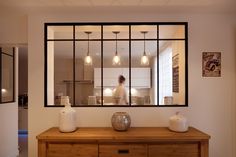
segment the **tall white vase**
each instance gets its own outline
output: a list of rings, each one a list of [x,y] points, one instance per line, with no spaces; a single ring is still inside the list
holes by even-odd
[[[65,100],[63,100],[65,107],[60,111],[59,116],[59,130],[62,132],[72,132],[76,130],[76,111],[72,108],[70,103],[69,102],[69,98],[68,96],[64,96],[63,99]]]

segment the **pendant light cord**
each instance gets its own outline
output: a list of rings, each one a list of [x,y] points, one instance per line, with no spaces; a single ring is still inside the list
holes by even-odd
[[[90,45],[89,44],[90,44],[89,39],[89,32],[88,34],[88,46],[87,51],[88,49],[87,56],[89,56],[89,49]]]
[[[116,36],[116,50],[115,55],[117,56],[118,55],[117,48],[117,40],[118,42],[117,38],[117,34],[121,32],[117,31],[113,31],[113,32]]]
[[[144,51],[143,55],[146,55],[146,50],[145,52],[146,48],[146,40],[145,36],[146,32],[142,33],[144,34]]]
[[[116,50],[115,55],[117,55],[118,54],[117,49],[117,32],[116,35]]]

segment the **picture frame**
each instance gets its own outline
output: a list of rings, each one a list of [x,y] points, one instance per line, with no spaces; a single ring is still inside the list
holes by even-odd
[[[221,77],[221,52],[203,52],[202,55],[202,76],[205,77]]]
[[[172,88],[173,92],[178,93],[179,93],[179,54],[176,54],[176,55],[172,57],[172,80],[173,78],[172,83]]]

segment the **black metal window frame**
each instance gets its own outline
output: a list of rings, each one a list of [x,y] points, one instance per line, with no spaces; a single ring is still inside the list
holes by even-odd
[[[0,104],[11,103],[16,102],[15,97],[15,49],[13,46],[12,51],[13,52],[12,55],[4,52],[2,51],[2,47],[0,47],[0,70],[1,68],[0,75],[0,87],[1,91],[0,98]],[[2,75],[3,77],[2,70],[2,55],[6,55],[7,56],[12,57],[13,61],[13,97],[12,99],[14,100],[10,101],[3,101],[2,96]]]
[[[153,39],[145,39],[146,41],[150,40],[151,41],[156,40],[157,42],[157,90],[158,88],[157,97],[157,104],[149,105],[131,105],[131,92],[129,92],[129,105],[103,105],[103,102],[101,102],[101,105],[78,105],[72,104],[73,107],[188,107],[188,51],[188,22],[93,22],[83,23],[78,22],[72,23],[71,22],[65,23],[48,23],[44,23],[44,107],[63,107],[58,105],[53,104],[47,105],[47,83],[48,85],[47,78],[47,51],[48,41],[73,41],[73,84],[73,102],[75,102],[75,41],[87,41],[87,39],[75,39],[75,26],[101,26],[101,39],[90,39],[90,41],[101,41],[101,96],[103,100],[103,88],[104,90],[103,83],[103,41],[115,41],[116,39],[103,39],[103,26],[111,26],[115,25],[124,26],[129,26],[129,39],[117,39],[119,41],[129,41],[129,91],[131,91],[131,85],[132,87],[131,78],[131,41],[143,41],[143,39],[131,39],[131,27],[134,26],[146,25],[153,26],[157,26],[157,38]],[[179,105],[175,104],[171,105],[160,105],[159,102],[159,50],[159,41],[185,41],[185,105]],[[185,38],[167,38],[161,39],[159,36],[159,25],[183,25],[185,28]],[[73,26],[73,39],[48,39],[47,34],[48,36],[48,26]]]

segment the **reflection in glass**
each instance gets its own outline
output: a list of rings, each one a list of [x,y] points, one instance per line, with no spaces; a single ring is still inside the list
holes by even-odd
[[[71,26],[48,26],[47,31],[47,39],[73,39],[73,27]]]
[[[76,79],[75,88],[75,105],[77,106],[96,105],[101,105],[101,53],[101,41],[93,41],[93,38],[89,38],[91,39],[89,43],[90,47],[89,52],[89,56],[91,56],[93,60],[92,64],[88,65],[84,63],[84,58],[87,54],[86,50],[87,48],[88,41],[76,41],[75,46],[75,81]]]
[[[90,55],[90,50],[89,49],[90,47],[89,42],[90,44],[89,40],[90,38],[89,37],[92,32],[84,32],[87,34],[88,38],[86,39],[88,40],[87,43],[88,41],[87,54],[84,60],[84,64],[88,66],[90,65],[91,67],[92,63],[92,57]]]
[[[2,52],[4,52],[4,53],[9,55],[12,56],[13,56],[14,52],[13,51],[13,47],[2,47],[1,50],[2,48]]]
[[[145,41],[132,41],[131,46],[132,44],[131,63],[131,101],[132,101],[131,105],[158,105],[155,101],[156,98],[157,100],[157,85],[156,87],[157,79],[150,73],[155,73],[157,64],[155,64],[155,60],[157,57],[157,41],[155,40],[149,40],[151,41],[146,41],[146,50],[147,54],[149,57],[149,64],[145,66],[143,66],[140,62],[140,58],[141,58],[143,54],[141,50],[143,49],[143,42]],[[140,36],[143,36],[139,31]]]
[[[160,25],[159,28],[159,39],[184,39],[185,37],[185,25]]]
[[[185,37],[185,30],[187,25],[180,23],[179,24],[157,23],[144,25],[138,24],[119,24],[115,25],[111,24],[94,24],[87,25],[75,23],[67,26],[54,26],[48,25],[47,30],[47,90],[47,101],[49,105],[61,105],[60,97],[63,95],[69,96],[72,104],[77,106],[96,105],[100,106],[113,105],[129,105],[133,106],[144,105],[186,105],[186,95],[185,64],[185,48],[187,43]],[[2,89],[3,94],[8,89]],[[121,92],[124,99],[121,100]]]
[[[150,65],[149,64],[149,59],[146,53],[146,38],[145,37],[148,32],[146,31],[141,31],[142,35],[143,33],[144,39],[143,38],[144,42],[143,40],[144,44],[144,48],[143,55],[141,58],[141,65],[146,66]]]
[[[106,39],[115,39],[116,37],[113,32],[120,32],[119,35],[119,39],[128,39],[129,37],[129,27],[126,25],[113,25],[111,26],[104,26],[103,29],[103,38]]]
[[[149,39],[156,39],[157,37],[157,25],[132,25],[131,28],[131,39],[143,39],[143,36],[139,33],[142,32],[149,32],[146,34],[146,38]]]
[[[112,64],[115,65],[120,65],[121,63],[121,59],[119,55],[118,56],[117,45],[117,35],[121,32],[115,31],[112,32],[114,33],[116,37],[116,42],[115,40],[116,43],[115,54],[112,60]]]
[[[79,26],[75,26],[75,39],[78,40],[83,39],[87,39],[88,36],[87,35],[85,32],[93,32],[90,35],[90,39],[101,39],[101,26],[95,25],[81,25]]]
[[[121,64],[113,66],[112,60],[114,56],[114,50],[116,47],[113,43],[117,41],[115,39],[111,41],[104,41],[103,46],[103,98],[103,104],[104,106],[109,105],[128,105],[129,101],[129,95],[128,91],[129,87],[129,41],[118,41],[119,43],[119,47],[118,45],[117,50],[122,59]]]
[[[73,99],[74,95],[73,86],[73,42],[69,41],[49,41],[48,44],[47,56],[48,66],[48,71],[47,75],[48,83],[48,104],[51,105],[55,104],[56,105],[63,105],[62,96],[69,96],[70,102],[73,106],[74,102]]]
[[[2,67],[1,71],[2,75],[2,83],[1,81],[2,87],[1,91],[2,97],[2,102],[9,102],[14,101],[14,76],[13,78],[14,72],[13,68],[14,64],[14,57],[10,55],[2,53]],[[11,47],[12,53],[13,55],[13,50]]]
[[[172,40],[174,41],[161,41],[160,44],[159,65],[159,104],[162,105],[184,105],[185,103],[185,50],[185,42],[183,41],[176,41]]]

